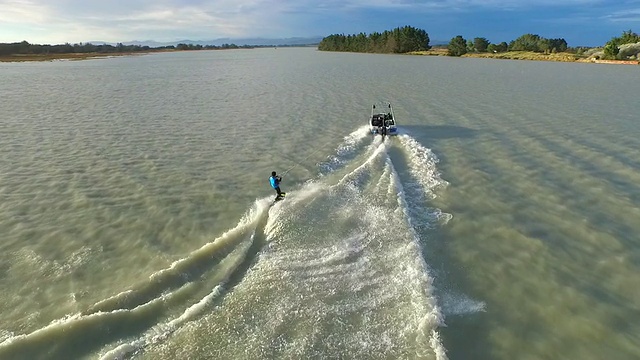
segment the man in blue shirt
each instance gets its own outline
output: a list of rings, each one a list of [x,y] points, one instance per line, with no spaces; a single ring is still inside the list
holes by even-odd
[[[286,194],[287,193],[281,191],[280,187],[281,177],[276,175],[276,171],[272,171],[271,176],[269,179],[271,185],[275,190],[277,194],[276,198],[274,199],[277,201],[283,199]]]

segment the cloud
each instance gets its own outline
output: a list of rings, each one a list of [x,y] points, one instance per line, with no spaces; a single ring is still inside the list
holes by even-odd
[[[39,4],[37,2],[26,0],[0,0],[0,24],[6,23],[23,24],[44,24],[50,17],[53,12],[45,3]]]
[[[395,10],[423,11],[434,10],[460,10],[472,8],[499,9],[522,9],[547,6],[552,7],[593,5],[604,2],[604,0],[538,0],[534,1],[528,0],[348,0],[340,1],[334,0],[316,1],[308,0],[306,1],[287,1],[292,8],[309,10],[322,10],[329,9],[333,11],[361,9]]]
[[[471,32],[488,26],[481,21],[483,14],[493,13],[493,18],[517,19],[519,25],[526,26],[536,19],[572,19],[566,23],[585,24],[576,17],[602,19],[602,14],[611,14],[606,18],[612,23],[639,21],[640,15],[637,10],[623,10],[638,4],[637,0],[519,0],[0,0],[0,41],[30,40],[36,42],[75,42],[91,40],[118,41],[141,40],[173,41],[186,39],[205,40],[218,38],[311,36],[343,31],[368,32],[389,29],[399,25],[426,27],[437,23],[439,31],[449,34],[464,29]],[[537,31],[535,27],[529,31]]]
[[[107,41],[120,41],[129,39],[154,37],[159,40],[172,40],[186,36],[199,36],[208,38],[249,36],[257,32],[267,35],[274,35],[285,30],[281,21],[277,21],[281,16],[283,8],[280,4],[265,0],[217,0],[213,1],[193,0],[130,0],[126,1],[120,0],[103,1],[89,0],[0,0],[0,33],[8,33],[17,26],[46,26],[48,29],[46,38],[58,38],[57,42],[72,41],[80,41],[79,36],[85,39],[103,39]],[[36,28],[30,34],[38,33]]]
[[[632,9],[621,11],[614,12],[609,15],[605,16],[604,18],[613,22],[640,22],[640,8],[636,9]]]

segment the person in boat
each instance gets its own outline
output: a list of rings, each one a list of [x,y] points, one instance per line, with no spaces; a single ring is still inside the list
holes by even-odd
[[[271,176],[269,179],[270,183],[272,187],[276,192],[277,193],[276,200],[283,198],[286,193],[281,191],[280,187],[280,183],[282,180],[282,178],[276,174],[276,171],[272,171]]]

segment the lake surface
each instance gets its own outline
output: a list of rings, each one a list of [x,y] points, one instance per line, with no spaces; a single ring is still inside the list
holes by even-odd
[[[631,66],[318,52],[311,48],[268,49],[184,52],[66,62],[0,64],[0,355],[0,359],[322,359],[640,359],[640,66]],[[372,138],[365,129],[371,105],[380,99],[392,102],[402,135],[390,138]],[[274,205],[268,178],[273,169],[282,174],[287,199]]]

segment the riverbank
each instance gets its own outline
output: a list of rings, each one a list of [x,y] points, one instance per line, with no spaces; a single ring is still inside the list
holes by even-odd
[[[544,61],[575,62],[606,64],[640,65],[640,61],[636,60],[601,60],[586,58],[576,54],[563,52],[547,54],[541,53],[521,51],[511,51],[500,53],[468,53],[460,56],[470,58],[485,58],[500,59],[521,60]],[[145,55],[162,52],[179,51],[190,51],[188,50],[162,49],[160,50],[133,52],[93,53],[71,53],[49,54],[17,54],[0,56],[0,62],[20,62],[43,61],[66,61],[83,60],[121,56],[134,56]],[[433,48],[427,51],[408,52],[407,55],[435,56],[447,56],[448,51],[447,48]]]
[[[587,63],[636,65],[640,64],[640,61],[634,60],[599,60],[587,58],[576,54],[564,52],[547,54],[534,52],[520,51],[508,51],[510,52],[496,53],[466,53],[460,57],[475,58],[508,59],[513,60],[551,61],[568,62],[582,62]],[[447,56],[448,50],[445,48],[438,48],[425,51],[413,52],[407,53],[410,55],[437,56]]]
[[[244,49],[250,49],[254,47],[234,47],[224,48],[226,47],[184,49],[178,48],[152,48],[147,50],[118,52],[104,52],[84,53],[80,52],[76,53],[60,53],[38,54],[22,54],[0,55],[0,62],[20,62],[43,61],[63,61],[84,60],[100,58],[106,58],[120,56],[134,56],[147,55],[157,53],[180,51],[214,51],[221,50]]]
[[[0,56],[0,62],[20,62],[43,61],[49,61],[64,60],[68,61],[93,59],[100,58],[105,58],[117,56],[133,56],[146,55],[154,53],[170,51],[176,51],[174,50],[158,50],[156,51],[130,52],[98,53],[66,53],[44,54],[17,54]]]

